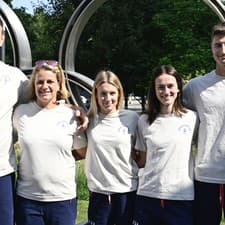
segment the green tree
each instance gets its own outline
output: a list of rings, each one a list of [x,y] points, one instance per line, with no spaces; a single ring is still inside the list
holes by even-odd
[[[79,45],[76,63],[76,67],[78,71],[93,78],[97,71],[102,68],[109,68],[118,74],[123,84],[126,94],[133,92],[137,95],[146,95],[151,72],[154,67],[160,64],[173,64],[186,80],[207,71],[214,66],[210,50],[210,33],[212,25],[218,21],[217,17],[202,0],[163,0],[159,1],[153,0],[145,0],[141,1],[129,0],[129,2],[124,0],[119,1],[113,0],[106,2],[96,13],[90,20],[83,33]]]
[[[169,63],[174,65],[183,75],[185,79],[191,78],[210,70],[214,67],[214,63],[212,59],[210,47],[210,34],[212,26],[219,21],[218,17],[204,4],[202,0],[191,0],[187,1],[181,0],[164,0],[159,2],[161,10],[154,15],[153,20],[154,24],[161,30],[162,36],[162,42],[165,47],[164,50],[164,55],[160,56],[159,62],[160,64]]]
[[[144,0],[140,1],[132,0],[107,0],[91,18],[81,36],[76,57],[76,71],[93,78],[100,69],[108,68],[114,71],[120,78],[123,84],[126,95],[132,92],[143,97],[147,94],[148,85],[152,69],[159,64],[173,64],[183,76],[185,80],[208,71],[214,67],[210,49],[210,33],[212,25],[220,20],[202,0]],[[20,12],[22,20],[25,24],[31,44],[34,59],[47,58],[57,58],[61,39],[66,25],[70,17],[74,11],[81,2],[81,0],[49,0],[47,6],[42,3],[36,5],[34,15],[31,17],[26,15],[24,11]]]

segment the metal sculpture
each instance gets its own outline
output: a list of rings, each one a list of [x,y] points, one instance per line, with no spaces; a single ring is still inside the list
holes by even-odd
[[[63,67],[65,71],[67,78],[67,86],[70,91],[71,95],[69,102],[77,105],[81,105],[87,109],[87,105],[83,102],[82,95],[88,99],[93,85],[93,81],[91,79],[84,75],[77,73],[75,68],[76,52],[80,37],[88,21],[91,17],[106,0],[83,0],[76,10],[75,10],[67,24],[65,29],[63,35],[60,45],[59,54],[59,62]],[[13,64],[18,67],[27,74],[31,73],[32,67],[32,59],[30,45],[25,31],[19,19],[10,7],[2,0],[0,0],[0,16],[5,23],[7,32],[8,32],[11,41],[13,52]],[[221,21],[225,21],[225,7],[222,0],[202,0],[217,14]]]

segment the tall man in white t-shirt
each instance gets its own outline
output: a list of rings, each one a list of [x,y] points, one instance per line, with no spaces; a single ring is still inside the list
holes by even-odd
[[[195,199],[194,222],[195,225],[219,225],[221,221],[222,210],[224,210],[224,201],[225,167],[225,23],[221,23],[214,26],[212,30],[211,41],[211,48],[216,65],[216,69],[205,75],[190,80],[184,88],[184,102],[187,107],[193,110],[197,111],[200,121],[198,140],[198,146],[195,167]]]
[[[25,92],[27,92],[27,78],[19,69],[5,64],[4,62],[0,61],[0,215],[1,225],[14,225],[13,216],[13,197],[14,175],[15,170],[16,166],[14,152],[13,148],[12,125],[12,114],[14,106],[25,97],[26,97]],[[3,23],[0,19],[0,48],[4,42]]]

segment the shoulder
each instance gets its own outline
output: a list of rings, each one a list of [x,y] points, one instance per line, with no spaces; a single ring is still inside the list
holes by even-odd
[[[208,73],[194,78],[187,82],[188,83],[184,86],[184,90],[190,87],[197,86],[203,83],[204,82],[205,82],[212,79],[214,76],[212,75],[215,75],[215,70],[212,71]]]
[[[123,117],[124,118],[125,117],[132,120],[138,120],[139,116],[137,112],[130,110],[122,109],[120,110],[119,111],[119,117]]]
[[[71,114],[75,115],[75,109],[68,104],[62,103],[60,103],[57,107],[57,111],[63,113]]]
[[[34,103],[32,102],[28,102],[30,103],[22,104],[19,105],[15,108],[14,115],[20,116],[19,115],[23,114],[28,111],[32,111],[34,107]]]
[[[187,111],[188,112],[184,113],[182,117],[188,118],[187,119],[187,120],[191,120],[195,121],[197,118],[198,117],[196,112],[192,110],[188,109],[186,109]]]
[[[140,125],[145,124],[149,125],[148,119],[148,115],[145,113],[143,113],[139,118],[138,122],[139,124]]]
[[[0,64],[1,74],[8,74],[6,75],[15,77],[15,79],[17,78],[19,80],[27,80],[28,78],[26,76],[19,68],[6,64],[1,61],[0,60]]]

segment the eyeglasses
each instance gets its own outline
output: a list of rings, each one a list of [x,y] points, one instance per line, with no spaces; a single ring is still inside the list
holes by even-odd
[[[54,67],[59,65],[58,61],[54,60],[40,60],[36,62],[35,61],[35,65],[40,68],[41,67],[45,65],[49,66]]]

